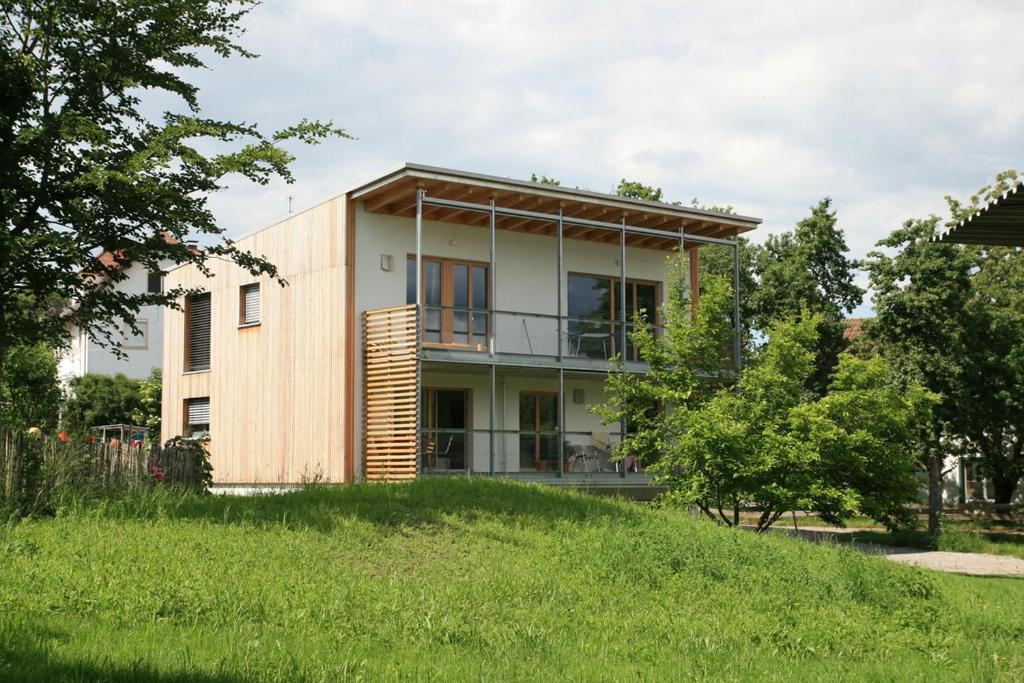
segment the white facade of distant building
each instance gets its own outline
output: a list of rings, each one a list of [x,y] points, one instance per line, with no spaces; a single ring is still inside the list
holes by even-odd
[[[134,333],[126,323],[110,323],[117,327],[113,338],[122,340],[122,350],[125,357],[119,358],[112,349],[104,347],[79,328],[72,328],[70,346],[61,357],[58,369],[62,381],[67,382],[73,378],[92,373],[108,375],[123,374],[132,379],[145,379],[154,368],[160,367],[162,362],[163,311],[161,306],[146,306],[141,309],[136,322],[141,334]],[[141,265],[131,264],[126,271],[127,277],[115,285],[119,290],[140,293],[158,290],[162,285],[162,276],[152,275]],[[170,268],[173,263],[167,262],[162,268]]]

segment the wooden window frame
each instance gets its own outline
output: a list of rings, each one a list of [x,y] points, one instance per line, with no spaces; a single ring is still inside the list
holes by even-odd
[[[543,435],[540,425],[539,399],[543,397],[553,397],[556,403],[555,420],[555,434],[557,438],[563,438],[563,427],[560,423],[560,417],[558,407],[558,392],[542,390],[519,390],[519,404],[523,397],[528,396],[533,398],[535,403],[534,412],[534,422],[532,429],[524,430],[521,421],[518,426],[519,445],[524,432],[528,434],[532,433],[534,438],[533,453],[535,471],[544,471],[539,469],[541,444],[540,440]],[[553,471],[557,471],[557,462]],[[521,451],[517,456],[522,457]]]
[[[263,315],[262,287],[261,283],[257,281],[244,284],[239,286],[239,306],[238,329],[247,329],[261,326]],[[246,289],[253,286],[259,287],[260,305],[260,318],[254,322],[245,322],[246,312],[246,308],[245,295]]]
[[[472,267],[480,267],[484,269],[486,286],[490,289],[489,262],[466,259],[429,256],[423,255],[421,261],[437,263],[440,267],[441,305],[441,319],[440,342],[422,342],[422,346],[428,348],[452,348],[482,352],[487,351],[493,323],[491,313],[493,292],[488,291],[484,310],[471,306],[466,307],[469,314],[467,328],[468,343],[463,344],[454,341],[454,279],[451,268],[456,265],[464,265],[470,270],[467,282],[467,301],[472,305],[473,295],[473,286]],[[487,313],[487,330],[478,342],[473,331],[472,313]],[[419,273],[421,291],[426,291],[426,267]],[[407,269],[411,260],[415,264],[416,254],[407,254]],[[422,317],[421,331],[425,331],[426,317],[424,310]]]

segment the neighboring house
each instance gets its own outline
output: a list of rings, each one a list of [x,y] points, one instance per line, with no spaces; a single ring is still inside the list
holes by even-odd
[[[636,311],[645,310],[654,320],[665,297],[667,260],[683,246],[688,283],[698,277],[700,247],[712,243],[735,248],[735,235],[758,227],[759,219],[407,163],[398,170],[236,241],[239,246],[274,262],[288,285],[253,277],[231,264],[213,261],[211,280],[190,265],[169,271],[166,286],[206,289],[165,314],[163,425],[168,434],[206,434],[218,483],[291,483],[318,476],[330,481],[409,478],[421,474],[470,473],[552,480],[629,483],[647,481],[638,467],[608,463],[608,451],[629,425],[604,426],[587,408],[601,401],[609,357],[624,350],[628,369],[642,373],[646,367],[624,336]]]
[[[141,309],[136,322],[140,333],[134,333],[126,323],[114,323],[119,328],[114,331],[114,338],[121,341],[124,357],[120,358],[110,349],[103,346],[78,327],[72,327],[70,346],[62,355],[58,367],[59,374],[64,383],[75,377],[91,373],[110,375],[121,373],[133,379],[143,379],[162,364],[163,312],[160,306],[146,306]],[[132,263],[120,264],[127,276],[113,285],[120,290],[142,293],[162,291],[163,280],[161,275],[148,272],[143,266]],[[116,265],[116,258],[107,251],[98,257],[108,268]],[[161,265],[165,269],[171,267],[172,262],[168,261]]]

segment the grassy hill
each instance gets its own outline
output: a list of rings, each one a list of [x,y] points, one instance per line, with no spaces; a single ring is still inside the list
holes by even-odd
[[[61,513],[57,518],[0,526],[0,679],[171,681],[395,679],[577,680],[717,679],[798,680],[1024,680],[1024,581],[935,575],[842,549],[724,529],[681,513],[540,487],[485,480],[433,479],[407,485],[318,488],[285,495],[243,498],[148,495]]]

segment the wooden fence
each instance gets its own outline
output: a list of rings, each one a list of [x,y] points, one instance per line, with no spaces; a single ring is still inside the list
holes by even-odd
[[[1,436],[0,465],[0,500],[8,507],[34,507],[36,501],[44,500],[52,492],[59,489],[78,489],[96,491],[110,491],[144,486],[161,485],[200,488],[204,487],[202,455],[194,448],[176,446],[162,449],[157,443],[148,448],[129,444],[76,441],[64,442],[58,439],[40,438],[8,432]]]

